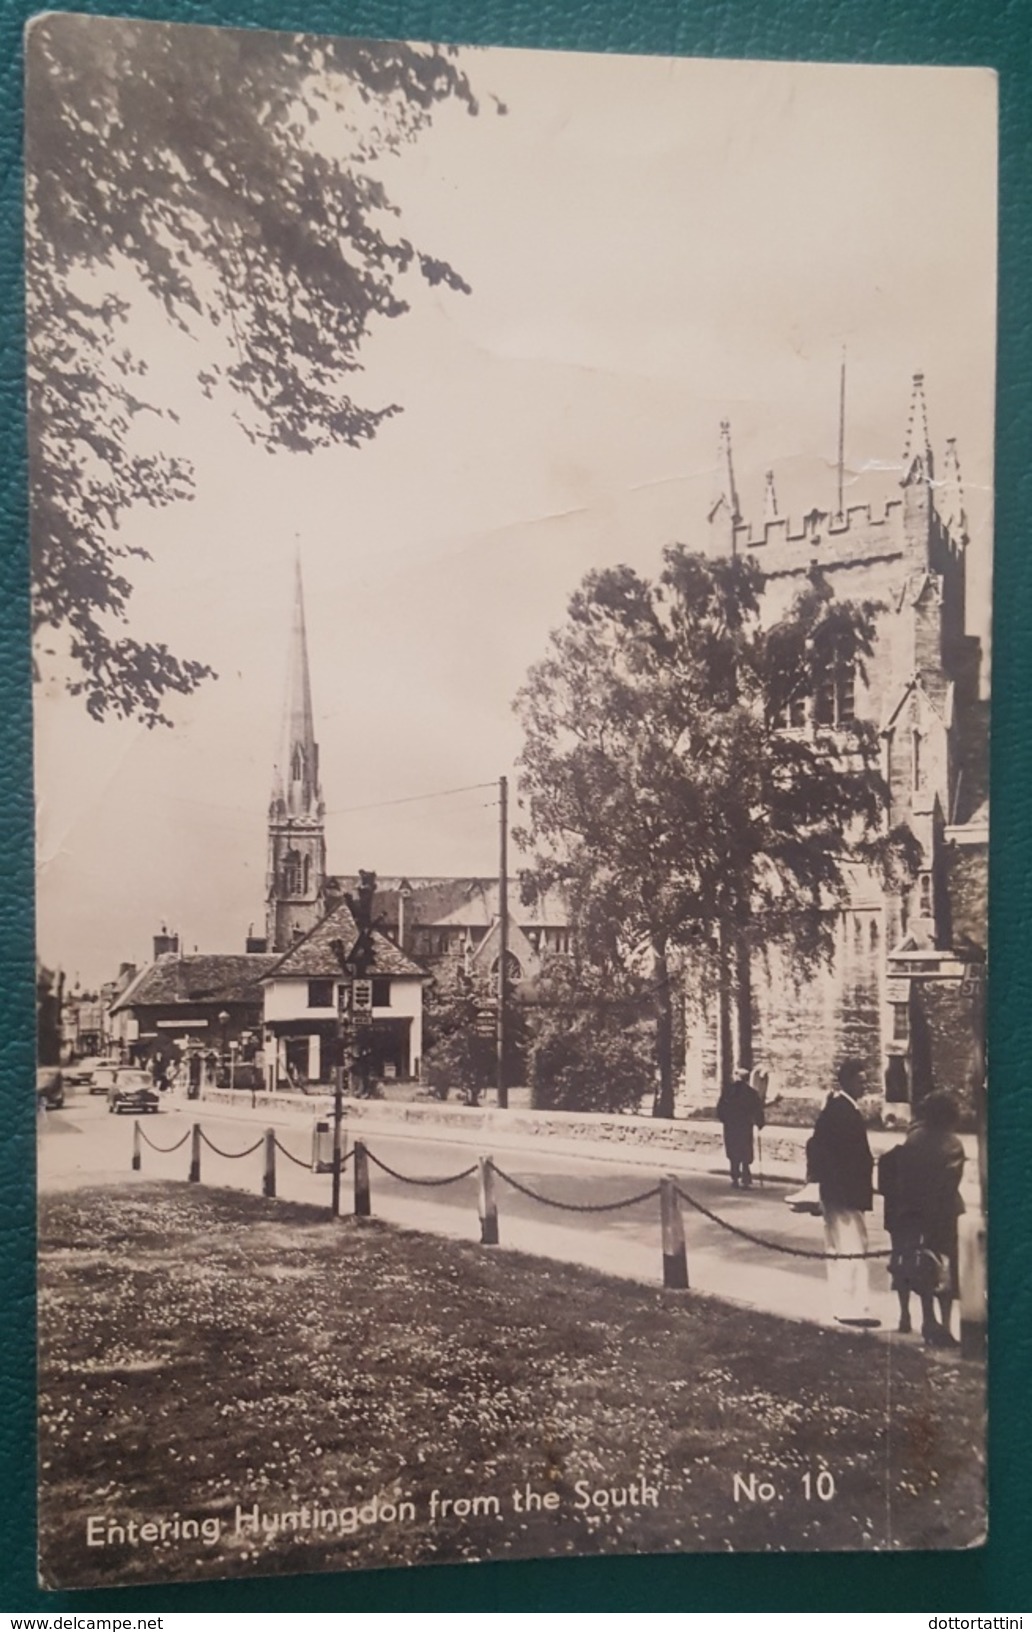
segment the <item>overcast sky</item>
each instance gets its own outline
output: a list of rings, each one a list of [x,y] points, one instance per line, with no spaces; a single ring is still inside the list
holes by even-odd
[[[54,686],[37,699],[40,956],[95,985],[125,960],[142,961],[162,920],[200,950],[235,950],[264,915],[265,821],[284,682],[294,551],[301,547],[331,871],[490,873],[497,865],[496,813],[488,791],[364,811],[352,808],[515,775],[520,736],[510,703],[588,566],[626,561],[652,573],[666,543],[703,537],[721,418],[731,419],[742,510],[760,520],[765,469],[774,468],[782,514],[834,505],[839,356],[848,346],[847,503],[894,497],[913,370],[925,370],[933,444],[956,435],[972,519],[970,627],[987,635],[995,281],[995,81],[982,70],[827,67],[480,50],[463,62],[485,107],[478,119],[447,107],[415,145],[382,164],[406,236],[455,264],[473,287],[469,297],[407,281],[413,311],[372,334],[354,392],[364,404],[403,403],[372,445],[311,455],[270,454],[249,444],[221,402],[206,403],[190,381],[204,353],[170,332],[158,308],[136,301],[132,342],[151,361],[151,384],[183,417],[162,445],[195,461],[194,502],[134,515],[128,527],[154,559],[134,565],[133,633],[211,663],[220,678],[169,704],[173,731],[92,721]]]

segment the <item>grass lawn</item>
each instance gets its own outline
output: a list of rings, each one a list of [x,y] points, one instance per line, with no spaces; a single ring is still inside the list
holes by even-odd
[[[698,1295],[665,1293],[572,1267],[400,1230],[377,1221],[329,1223],[325,1211],[217,1190],[146,1182],[45,1196],[40,1219],[41,1570],[46,1585],[83,1585],[606,1551],[955,1547],[977,1542],[983,1529],[983,1377],[979,1368],[907,1346],[745,1312]],[[236,1526],[237,1505],[248,1515],[290,1516],[260,1535]],[[518,1512],[513,1496],[528,1486],[559,1501]],[[480,1511],[441,1512],[440,1502],[476,1499]],[[624,1492],[625,1505],[597,1505],[596,1491]],[[835,1480],[829,1501],[816,1494],[821,1469]],[[735,1501],[735,1473],[757,1493]],[[129,1522],[153,1529],[133,1541]]]

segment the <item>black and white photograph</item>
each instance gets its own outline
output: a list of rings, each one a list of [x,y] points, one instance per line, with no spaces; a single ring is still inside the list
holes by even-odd
[[[90,1587],[577,1554],[959,1550],[985,1541],[986,979],[996,242],[996,79],[989,70],[617,56],[289,34],[50,13],[26,35],[26,252],[37,862],[39,1574],[45,1588]]]

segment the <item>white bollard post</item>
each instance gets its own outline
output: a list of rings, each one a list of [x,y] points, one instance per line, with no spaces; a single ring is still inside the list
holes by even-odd
[[[961,1355],[969,1359],[983,1359],[986,1351],[987,1300],[986,1291],[986,1218],[981,1212],[973,1211],[961,1215],[958,1221],[958,1254]]]
[[[676,1177],[669,1174],[660,1179],[660,1196],[663,1266],[663,1286],[669,1289],[687,1289],[689,1285],[685,1237]]]
[[[478,1208],[481,1232],[481,1243],[487,1245],[497,1245],[499,1241],[499,1231],[494,1169],[491,1156],[480,1156],[478,1160]]]
[[[265,1133],[263,1188],[263,1196],[267,1198],[276,1198],[276,1139],[275,1130],[270,1128]]]

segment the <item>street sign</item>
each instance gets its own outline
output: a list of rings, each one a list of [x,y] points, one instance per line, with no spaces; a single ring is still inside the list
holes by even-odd
[[[372,981],[363,979],[357,979],[353,982],[352,991],[352,1004],[355,1012],[369,1012],[372,1007]]]
[[[910,990],[910,983],[908,979],[889,978],[886,983],[886,1001],[891,1004],[903,1004],[909,1002]]]

